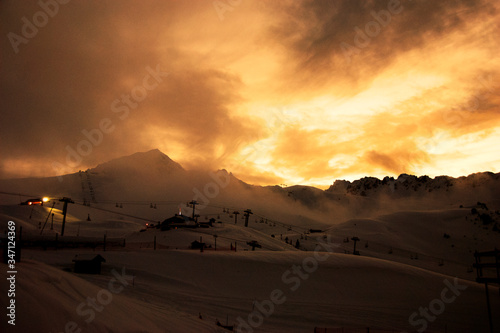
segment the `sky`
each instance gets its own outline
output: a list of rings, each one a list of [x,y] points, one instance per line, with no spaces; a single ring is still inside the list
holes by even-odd
[[[114,158],[157,148],[187,169],[227,170],[246,182],[259,185],[296,184],[327,186],[337,179],[352,180],[366,176],[382,177],[402,174],[460,176],[483,171],[500,172],[498,145],[500,141],[500,3],[496,1],[470,0],[347,0],[325,1],[298,0],[270,1],[240,0],[201,1],[155,0],[92,1],[60,0],[22,1],[0,1],[1,56],[0,61],[0,178],[53,176],[87,169]]]

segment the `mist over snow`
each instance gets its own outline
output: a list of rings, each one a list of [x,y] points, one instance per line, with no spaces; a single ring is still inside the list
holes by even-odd
[[[23,259],[18,265],[18,324],[15,329],[2,323],[2,332],[32,331],[39,326],[44,331],[62,331],[69,321],[84,332],[223,332],[217,321],[244,333],[251,315],[262,315],[262,323],[254,327],[256,332],[309,332],[316,327],[363,327],[414,330],[425,326],[418,310],[439,296],[446,283],[455,283],[466,289],[434,322],[424,321],[431,331],[487,332],[483,287],[474,281],[476,275],[472,268],[474,250],[487,251],[498,247],[500,239],[500,174],[479,173],[457,178],[442,176],[433,178],[403,174],[396,178],[367,177],[354,181],[336,180],[326,191],[310,186],[257,186],[245,183],[226,170],[186,169],[157,149],[113,159],[86,170],[54,177],[0,180],[0,227],[14,220],[18,229],[23,227]],[[209,228],[146,229],[146,223],[155,226],[176,214],[189,218],[193,214],[192,199],[197,201],[195,212],[199,222],[214,221]],[[127,276],[122,290],[98,312],[87,303],[87,297],[103,296],[118,270]],[[103,255],[106,261],[100,276],[74,273],[73,258],[85,255]],[[268,318],[262,306],[276,288],[282,291],[286,301],[275,305]],[[66,218],[65,235],[61,235],[63,207],[61,197],[71,197]],[[18,204],[30,199],[44,197],[49,199],[43,206]],[[194,241],[204,242],[205,252],[191,248]],[[353,255],[353,237],[358,237],[357,256]],[[498,297],[492,297],[492,307],[500,308]],[[248,208],[251,212],[247,228],[244,213]],[[103,249],[103,234],[108,240],[107,250]],[[47,307],[53,309],[49,315],[42,315]],[[498,287],[490,286],[492,293],[498,293]],[[53,247],[57,238],[60,249]],[[0,305],[7,306],[2,297]]]

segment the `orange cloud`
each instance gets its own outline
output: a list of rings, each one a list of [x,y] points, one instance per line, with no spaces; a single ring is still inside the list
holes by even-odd
[[[209,1],[153,1],[138,7],[135,1],[70,3],[15,55],[8,39],[1,40],[0,96],[2,115],[0,126],[0,177],[56,175],[52,162],[65,163],[68,147],[75,149],[80,142],[87,139],[82,132],[98,128],[103,119],[109,119],[114,127],[77,166],[67,167],[67,172],[94,166],[108,159],[157,147],[187,168],[225,168],[244,180],[259,184],[278,183],[329,184],[336,178],[394,175],[402,172],[433,175],[470,173],[485,170],[500,171],[494,142],[499,140],[500,72],[500,43],[497,37],[500,5],[490,1],[401,1],[401,10],[391,12],[386,1],[305,1],[265,2],[253,1],[243,2],[221,17]],[[169,73],[123,120],[112,109],[112,105],[143,83],[149,66]],[[36,4],[8,2],[0,4],[0,29],[20,33],[23,15],[28,17],[41,8]],[[366,36],[366,27],[379,24],[381,29]],[[358,50],[346,58],[345,43]],[[379,20],[388,9],[391,14],[386,24]],[[356,44],[356,38],[364,38],[366,43]]]

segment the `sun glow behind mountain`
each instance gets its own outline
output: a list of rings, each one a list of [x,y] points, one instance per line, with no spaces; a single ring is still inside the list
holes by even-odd
[[[355,179],[365,176],[393,176],[403,173],[458,176],[480,171],[500,172],[497,144],[500,139],[499,4],[488,1],[450,1],[401,1],[400,6],[378,33],[367,34],[366,23],[377,22],[373,13],[387,12],[389,2],[339,1],[334,4],[324,1],[266,3],[245,1],[220,15],[211,2],[158,1],[139,8],[136,2],[79,4],[72,3],[60,8],[60,13],[15,55],[8,39],[2,43],[1,96],[3,110],[0,177],[46,176],[88,168],[114,157],[157,148],[187,168],[227,169],[246,182],[257,184],[298,184],[329,185],[337,178]],[[155,69],[157,65],[168,74],[122,119],[110,108],[113,102],[143,83],[148,67]],[[79,143],[86,138],[81,131],[98,128],[103,118],[109,118],[114,128],[77,163],[66,163],[68,147],[76,151]],[[35,2],[30,4],[2,3],[2,31],[20,33],[23,16],[31,17],[39,8]],[[356,46],[359,29],[365,33],[365,44]],[[341,47],[346,44],[357,48],[355,53],[346,53]],[[59,49],[66,50],[55,59],[52,54]],[[61,163],[65,168],[53,168],[53,162]]]

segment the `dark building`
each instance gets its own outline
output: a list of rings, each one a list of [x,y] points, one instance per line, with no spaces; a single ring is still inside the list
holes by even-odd
[[[199,227],[206,228],[213,227],[213,225],[215,222],[216,221],[215,218],[211,218],[208,222],[199,222]]]
[[[179,228],[194,228],[198,227],[198,223],[193,219],[190,217],[183,215],[176,214],[176,215],[163,221],[160,226],[161,231]]]
[[[76,255],[73,261],[75,263],[74,270],[75,273],[96,274],[101,274],[101,263],[106,261],[101,255],[85,254],[82,255]]]
[[[206,247],[205,243],[194,240],[191,244],[191,248],[194,249],[199,249],[206,248]]]
[[[43,200],[41,199],[30,199],[20,203],[22,205],[39,205],[43,206]]]

